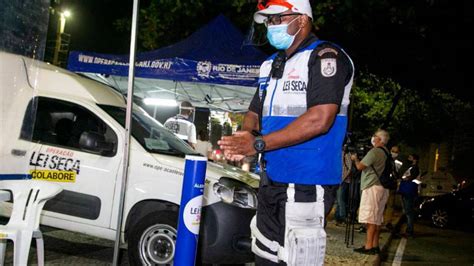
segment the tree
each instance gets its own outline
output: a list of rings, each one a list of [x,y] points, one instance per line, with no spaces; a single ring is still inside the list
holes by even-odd
[[[171,44],[186,37],[198,28],[206,23],[212,18],[222,13],[231,19],[237,27],[246,32],[252,24],[253,14],[256,10],[257,0],[223,0],[219,1],[205,0],[151,0],[148,5],[142,5],[140,9],[138,38],[139,50],[151,50]],[[344,29],[351,34],[357,33],[356,29],[360,29],[365,25],[373,25],[367,22],[374,17],[368,15],[359,17],[358,20],[353,20],[354,7],[358,10],[365,10],[365,12],[371,14],[378,13],[382,10],[386,10],[388,4],[387,1],[365,0],[353,5],[352,1],[330,0],[322,0],[312,4],[315,30],[319,31],[328,24],[330,25],[343,20]],[[114,23],[117,30],[127,32],[130,30],[131,18],[127,17],[118,20]],[[397,15],[396,9],[392,8],[392,17]],[[258,31],[265,31],[265,28],[262,26],[257,28]],[[263,39],[266,34],[259,34]],[[364,12],[354,12],[358,14],[364,14]],[[397,19],[391,18],[394,22]],[[386,19],[390,20],[389,16]]]
[[[388,0],[321,0],[312,2],[315,33],[322,39],[329,39],[344,46],[354,60],[357,69],[366,69],[362,72],[358,72],[352,95],[352,123],[353,139],[366,140],[375,129],[383,125],[392,105],[396,107],[387,129],[391,132],[392,138],[397,143],[404,142],[410,145],[442,141],[461,129],[470,127],[464,126],[469,116],[461,117],[457,114],[472,114],[471,106],[446,92],[446,88],[461,91],[455,88],[472,87],[472,79],[455,78],[452,66],[468,65],[469,56],[463,56],[472,49],[461,39],[446,39],[445,44],[439,34],[455,28],[469,29],[473,22],[455,14],[464,13],[472,7],[472,1],[463,0],[455,5],[446,0],[433,0],[416,2]],[[171,44],[183,39],[217,15],[223,12],[243,33],[253,29],[252,16],[256,9],[257,0],[224,0],[220,1],[204,0],[150,0],[149,4],[141,7],[138,41],[139,50],[153,50]],[[262,26],[257,26],[255,35],[262,38],[257,43],[262,44],[261,48],[269,53],[274,51],[268,44],[264,46],[266,29]],[[128,31],[130,27],[130,18],[124,18],[115,22],[117,28]],[[394,105],[394,99],[398,92],[400,100]],[[456,53],[452,53],[452,47],[456,47]],[[432,44],[443,43],[438,46]]]
[[[351,106],[353,110],[351,114],[351,122],[354,139],[367,140],[374,130],[382,126],[396,94],[401,91],[400,99],[395,109],[387,128],[395,143],[403,142],[409,145],[419,145],[434,142],[444,141],[452,137],[456,129],[468,122],[465,117],[460,115],[472,112],[471,105],[453,96],[438,89],[433,89],[429,95],[422,95],[416,90],[404,87],[397,82],[389,78],[380,77],[366,72],[360,74],[357,78],[352,91]]]
[[[240,28],[248,28],[252,19],[249,14],[253,13],[255,6],[255,2],[247,0],[225,1],[199,0],[151,0],[149,4],[141,6],[139,15],[138,40],[138,49],[142,51],[152,50],[172,44],[187,37],[198,28],[209,22],[209,20],[222,13],[228,17]],[[118,20],[114,23],[117,30],[127,32],[130,30],[131,18],[127,17]]]

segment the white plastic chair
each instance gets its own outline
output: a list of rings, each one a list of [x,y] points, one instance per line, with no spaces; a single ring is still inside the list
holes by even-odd
[[[6,249],[7,239],[13,240],[14,246],[14,256],[13,261],[15,266],[23,266],[27,265],[31,242],[33,237],[36,239],[38,265],[44,265],[44,244],[42,234],[39,228],[40,215],[46,201],[52,198],[62,191],[62,187],[54,183],[42,181],[30,180],[8,180],[4,181],[0,181],[0,190],[11,190],[13,201],[13,207],[9,222],[5,225],[0,225],[0,265],[4,265],[5,253]]]

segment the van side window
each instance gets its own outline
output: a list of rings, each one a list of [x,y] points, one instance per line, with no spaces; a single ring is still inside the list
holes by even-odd
[[[35,117],[32,137],[32,141],[66,148],[70,148],[104,156],[112,157],[116,154],[117,148],[117,136],[113,130],[104,122],[90,111],[74,103],[48,98],[38,97],[30,101],[23,123],[21,137],[28,140],[29,134],[27,134],[32,124],[30,112],[36,104],[37,106],[36,117]]]

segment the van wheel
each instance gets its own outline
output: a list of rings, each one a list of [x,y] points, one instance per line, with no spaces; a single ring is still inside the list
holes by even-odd
[[[131,265],[173,265],[173,260],[175,252],[177,233],[177,213],[167,211],[165,212],[157,212],[149,214],[139,221],[134,227],[129,230],[128,237],[128,248],[129,260]]]

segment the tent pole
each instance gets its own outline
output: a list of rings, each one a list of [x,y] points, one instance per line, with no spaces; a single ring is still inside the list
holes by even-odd
[[[204,91],[199,84],[196,84],[197,87],[203,95],[207,95]],[[212,94],[212,88],[211,90],[211,96]]]
[[[133,101],[134,77],[134,72],[136,45],[136,33],[138,21],[138,16],[139,0],[133,0],[133,9],[131,31],[130,52],[129,63],[128,84],[127,103],[126,116],[125,131],[124,150],[123,165],[122,178],[120,186],[121,190],[120,195],[120,200],[118,209],[115,242],[114,248],[113,265],[116,266],[119,262],[119,258],[121,237],[123,213],[124,204],[126,189],[128,175],[129,159],[130,146],[131,124]]]
[[[179,83],[184,92],[187,96],[190,101],[193,101],[193,97],[190,95],[189,94],[180,81]]]

